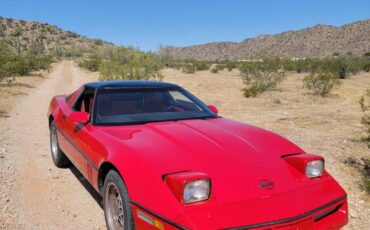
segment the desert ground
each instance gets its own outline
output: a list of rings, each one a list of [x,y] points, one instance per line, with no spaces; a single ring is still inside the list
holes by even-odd
[[[53,65],[52,71],[19,78],[11,84],[0,86],[0,229],[106,229],[104,219],[98,196],[91,189],[75,169],[58,169],[54,167],[50,154],[48,125],[46,114],[51,97],[55,95],[69,93],[85,82],[98,80],[98,74],[79,69],[73,61],[62,61]],[[370,156],[370,151],[360,140],[363,128],[360,122],[362,114],[358,102],[360,97],[370,86],[370,73],[362,73],[345,80],[330,96],[323,98],[314,96],[301,87],[304,74],[292,74],[275,90],[264,94],[256,98],[244,98],[241,91],[243,84],[238,71],[221,71],[215,75],[206,70],[193,74],[185,74],[173,69],[164,69],[164,81],[178,83],[208,104],[213,104],[218,108],[222,116],[258,126],[275,132],[291,140],[308,152],[319,154],[325,157],[327,170],[335,177],[348,193],[350,212],[350,222],[345,229],[370,229],[370,197],[363,188],[361,174],[355,169],[344,162],[350,157],[357,159]]]

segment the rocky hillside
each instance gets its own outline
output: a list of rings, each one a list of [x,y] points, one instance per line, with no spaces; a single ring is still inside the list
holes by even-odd
[[[370,51],[370,19],[338,27],[325,25],[318,25],[308,28],[296,31],[289,31],[274,35],[262,35],[255,38],[245,40],[239,43],[233,42],[217,42],[180,48],[178,47],[167,47],[167,52],[170,52],[176,59],[187,59],[210,60],[232,59],[236,60],[267,56],[290,58],[312,57],[316,57],[333,55],[334,53],[345,54],[349,53],[359,55],[364,53]]]
[[[21,52],[29,49],[33,44],[42,44],[43,52],[47,54],[53,52],[57,49],[61,49],[75,47],[110,46],[110,43],[97,39],[90,39],[79,35],[73,32],[63,30],[47,23],[33,22],[0,17],[0,39],[4,40],[13,47],[16,51]]]

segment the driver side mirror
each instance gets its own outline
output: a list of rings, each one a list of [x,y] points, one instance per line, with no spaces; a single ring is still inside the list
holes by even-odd
[[[217,115],[218,113],[218,109],[213,105],[208,105],[208,107],[211,111]]]
[[[89,120],[90,116],[89,113],[85,112],[73,112],[69,115],[69,119],[74,122],[86,124],[86,123],[90,121]]]

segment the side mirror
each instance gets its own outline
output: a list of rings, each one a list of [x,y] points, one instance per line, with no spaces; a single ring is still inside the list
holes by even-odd
[[[74,122],[80,123],[84,123],[84,124],[88,122],[90,117],[89,113],[83,112],[73,112],[69,115],[69,119]]]
[[[218,113],[218,109],[213,105],[208,105],[208,107],[211,111],[217,115]]]

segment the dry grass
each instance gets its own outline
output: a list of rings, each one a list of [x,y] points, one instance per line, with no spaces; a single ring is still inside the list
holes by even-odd
[[[222,116],[258,126],[270,130],[288,138],[303,148],[307,152],[319,154],[326,158],[328,171],[335,177],[348,193],[351,219],[349,229],[370,229],[370,223],[368,219],[370,215],[370,198],[366,193],[362,181],[361,174],[353,168],[344,163],[345,159],[351,157],[359,159],[370,155],[369,150],[360,140],[361,134],[364,130],[360,122],[362,114],[358,101],[370,84],[370,73],[365,73],[343,80],[343,84],[332,92],[328,97],[324,98],[315,96],[302,87],[303,74],[294,74],[286,78],[276,90],[262,94],[256,98],[244,98],[241,90],[244,86],[237,70],[229,71],[220,71],[216,76],[208,71],[197,72],[196,74],[184,74],[179,71],[171,69],[164,69],[164,81],[173,82],[182,86],[194,94],[206,103],[215,105],[219,110]]]

